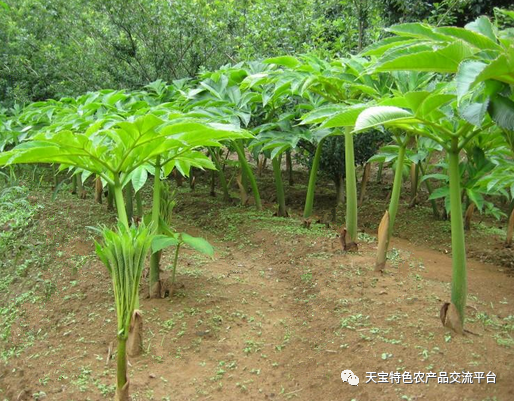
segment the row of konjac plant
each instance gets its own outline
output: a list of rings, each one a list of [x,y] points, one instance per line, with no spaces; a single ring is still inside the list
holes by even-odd
[[[150,252],[149,295],[160,297],[164,286],[159,274],[160,254],[165,247],[175,247],[174,269],[183,243],[212,256],[213,250],[206,240],[173,230],[170,220],[173,203],[164,178],[173,173],[187,178],[192,168],[213,170],[224,197],[229,198],[229,184],[223,168],[228,151],[237,154],[239,174],[236,180],[244,203],[250,187],[256,209],[262,208],[258,186],[247,156],[251,154],[259,164],[270,159],[275,178],[279,217],[287,215],[281,166],[283,157],[291,171],[291,154],[308,144],[313,153],[304,211],[306,219],[312,212],[317,174],[324,152],[338,150],[345,165],[330,166],[338,192],[338,201],[346,200],[345,230],[348,249],[357,247],[358,206],[355,164],[365,162],[364,185],[372,162],[393,166],[395,174],[389,207],[379,225],[376,270],[384,270],[389,242],[394,228],[404,173],[410,171],[412,203],[416,201],[418,188],[425,186],[436,217],[440,213],[436,199],[444,198],[444,211],[451,219],[453,275],[450,301],[443,306],[443,324],[462,334],[467,290],[464,228],[474,210],[509,219],[506,245],[511,246],[514,226],[514,95],[514,29],[500,29],[485,16],[464,27],[434,27],[417,23],[393,26],[388,37],[357,56],[326,61],[311,55],[278,57],[261,62],[246,62],[203,74],[194,80],[179,80],[170,85],[157,81],[138,91],[98,91],[75,98],[39,102],[1,112],[0,166],[24,163],[48,163],[72,176],[74,186],[80,194],[85,179],[94,178],[99,200],[102,191],[108,189],[108,203],[117,209],[118,226],[101,230],[103,240],[95,245],[97,253],[112,277],[118,320],[117,400],[128,400],[127,352],[137,354],[141,349],[139,284],[145,260]],[[133,200],[141,217],[141,188],[153,184],[152,212],[138,224],[132,224]],[[509,213],[503,213],[490,199],[510,202]],[[504,11],[503,18],[514,22],[514,13]],[[376,155],[373,148],[385,144]]]

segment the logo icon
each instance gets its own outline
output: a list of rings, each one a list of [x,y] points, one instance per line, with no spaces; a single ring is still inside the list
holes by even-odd
[[[347,382],[351,385],[354,386],[358,386],[359,382],[359,378],[350,370],[343,370],[341,373],[341,378],[343,382]]]

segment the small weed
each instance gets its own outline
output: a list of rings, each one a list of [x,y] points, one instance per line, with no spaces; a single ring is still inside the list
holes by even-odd
[[[357,314],[342,319],[341,322],[341,328],[346,328],[351,330],[355,330],[357,327],[361,327],[369,325],[367,322],[369,318],[369,316],[365,316],[361,314]]]
[[[164,321],[161,325],[162,327],[168,330],[172,330],[174,327],[176,323],[175,322],[173,319],[171,319]]]
[[[301,277],[302,282],[307,283],[311,282],[313,277],[312,273],[309,271],[307,272],[302,274]]]
[[[76,379],[71,381],[73,385],[77,386],[80,392],[86,392],[88,389],[88,385],[90,384],[91,380],[92,369],[88,366],[89,367],[84,367],[80,368],[80,372]]]
[[[47,398],[47,394],[43,391],[39,391],[37,392],[32,394],[33,399],[37,401],[40,400],[46,399]]]
[[[377,238],[376,237],[363,232],[359,232],[358,235],[358,241],[366,243],[372,243],[376,242]]]

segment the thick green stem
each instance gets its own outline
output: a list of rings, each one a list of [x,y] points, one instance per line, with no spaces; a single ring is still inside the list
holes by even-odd
[[[308,186],[306,200],[304,210],[304,218],[307,218],[311,216],[313,208],[314,195],[318,170],[322,152],[323,138],[317,146],[313,162],[311,167]]]
[[[293,167],[291,154],[291,150],[287,150],[286,153],[286,164],[288,173],[289,185],[291,186],[295,185],[294,184]]]
[[[419,163],[413,163],[411,166],[411,189],[411,200],[410,204],[414,207],[418,193],[418,186],[419,180],[420,166],[421,162],[417,162]]]
[[[111,211],[114,210],[114,186],[110,184],[108,186],[107,205],[107,209]]]
[[[141,190],[140,190],[135,194],[136,204],[136,213],[138,217],[142,218],[143,214],[143,207],[142,203]]]
[[[277,199],[279,206],[278,212],[278,216],[285,217],[286,215],[285,195],[284,190],[282,177],[281,170],[281,156],[277,156],[272,159],[272,163],[274,174],[277,193]]]
[[[371,167],[371,163],[366,163],[364,167],[364,169],[361,181],[359,198],[358,207],[359,207],[363,204],[365,195],[366,193],[367,186],[369,179]]]
[[[189,181],[190,189],[194,191],[195,183],[194,168],[192,167],[190,168],[189,177]]]
[[[83,186],[81,173],[76,175],[77,179],[77,193],[80,198],[83,198],[85,194],[84,191]],[[54,175],[55,180],[57,180],[54,182],[58,182],[56,177],[58,176]]]
[[[256,180],[254,175],[244,154],[243,147],[236,141],[234,141],[233,144],[236,151],[238,155],[238,158],[245,175],[250,182],[257,210],[262,210],[262,205],[260,196]]]
[[[176,247],[174,258],[172,274],[172,285],[175,285],[176,271],[178,259],[181,243],[179,242]]]
[[[77,192],[77,177],[78,176],[74,175],[72,177],[72,189],[71,193],[74,194],[78,193]]]
[[[249,182],[248,175],[247,177],[247,172],[241,165],[241,180],[242,184],[245,189],[248,188]]]
[[[131,183],[130,183],[125,186],[125,200],[127,217],[129,221],[133,221],[132,220],[134,214],[133,199],[133,188]]]
[[[452,287],[451,300],[458,312],[462,323],[464,322],[467,290],[466,255],[464,230],[462,212],[459,161],[459,153],[457,149],[457,140],[453,139],[453,149],[448,153],[449,163],[450,208],[451,214],[452,259]]]
[[[354,149],[354,144],[352,131],[352,127],[346,127],[345,132],[345,162],[346,184],[346,229],[350,239],[353,243],[357,241],[357,207],[358,203],[357,198],[357,189],[355,168]]]
[[[397,213],[403,177],[403,168],[406,146],[406,141],[405,144],[400,144],[392,192],[388,211],[384,217],[385,219],[379,228],[379,239],[379,246],[377,252],[377,269],[381,270],[385,267],[386,257],[390,240],[392,236],[395,217]],[[383,223],[385,228],[381,228]],[[388,231],[383,234],[384,230]]]
[[[211,158],[217,170],[218,174],[219,181],[223,191],[224,197],[223,197],[225,201],[226,201],[230,200],[230,196],[229,192],[226,178],[220,162],[216,153],[212,148],[209,148],[209,153],[210,151]]]
[[[433,214],[435,218],[440,219],[441,217],[435,199],[431,199],[430,201],[433,210]],[[427,190],[429,194],[429,196],[432,194],[433,190],[429,180],[424,180],[425,185]],[[419,165],[422,176],[426,175],[425,174],[425,171],[423,167],[423,165],[420,161]]]
[[[127,380],[127,369],[126,346],[127,338],[118,337],[117,356],[117,386],[118,390],[122,389],[125,384],[126,384]]]
[[[161,205],[161,186],[160,175],[161,173],[160,156],[157,156],[155,165],[153,195],[152,206],[152,229],[155,234],[159,234],[159,221]],[[150,264],[149,281],[150,294],[153,295],[153,289],[156,283],[158,283],[160,279],[160,256],[158,252],[151,254]]]
[[[114,195],[116,203],[116,207],[119,221],[123,224],[129,229],[129,222],[128,217],[126,211],[122,187],[118,177],[116,177],[114,187]]]
[[[382,182],[382,178],[383,164],[385,163],[381,162],[378,165],[377,176],[376,181],[377,183],[381,183]]]
[[[403,168],[405,156],[406,144],[401,144],[399,148],[398,156],[396,164],[396,169],[394,179],[393,188],[390,201],[389,208],[389,221],[388,244],[392,236],[394,227],[395,219],[398,209],[401,190],[403,179]]]

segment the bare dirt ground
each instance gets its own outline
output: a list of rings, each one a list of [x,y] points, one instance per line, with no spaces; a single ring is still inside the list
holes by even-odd
[[[483,264],[501,248],[501,239],[489,227],[477,224],[468,237],[469,252],[474,256],[468,263],[469,290],[466,328],[475,334],[459,336],[443,328],[438,317],[441,304],[449,299],[451,274],[449,222],[434,222],[426,208],[402,209],[398,217],[398,237],[394,239],[386,274],[372,272],[376,242],[373,234],[386,204],[379,187],[374,188],[362,210],[359,253],[343,253],[338,237],[338,228],[313,223],[310,229],[304,228],[295,206],[304,187],[298,184],[287,193],[293,208],[291,219],[275,218],[270,206],[260,213],[253,208],[222,204],[221,198],[208,197],[209,188],[198,185],[194,193],[185,188],[179,190],[175,219],[176,229],[207,238],[217,249],[213,261],[186,248],[179,258],[178,276],[179,290],[169,299],[146,300],[146,281],[142,282],[141,297],[144,316],[144,355],[129,361],[132,400],[360,400],[514,400],[514,338],[514,281],[509,266],[509,252],[505,263]],[[101,400],[114,398],[115,360],[106,361],[109,345],[115,341],[116,319],[110,278],[95,254],[92,232],[85,227],[114,222],[114,217],[90,199],[82,200],[65,193],[52,202],[49,189],[32,190],[30,202],[42,205],[21,244],[5,258],[17,276],[0,293],[0,311],[3,318],[0,371],[0,400]],[[367,372],[433,373],[494,372],[497,383],[442,384],[432,377],[427,383],[367,383]],[[316,206],[319,214],[326,213],[330,188],[321,186]],[[340,373],[349,368],[361,379],[357,387],[341,381]],[[162,260],[167,275],[171,264],[171,251]]]

